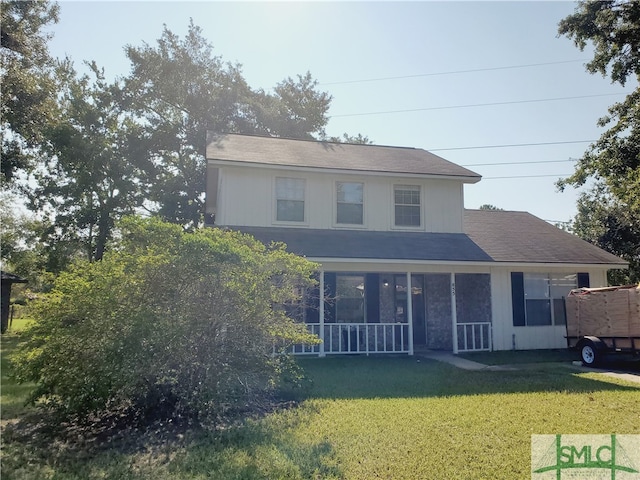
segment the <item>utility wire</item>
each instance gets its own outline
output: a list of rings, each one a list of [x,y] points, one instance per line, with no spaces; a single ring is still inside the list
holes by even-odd
[[[534,161],[512,162],[505,162],[489,163],[467,164],[461,164],[459,165],[465,167],[486,166],[491,166],[514,165],[535,164],[554,163],[575,162],[576,159],[571,158],[564,160],[548,160]]]
[[[535,146],[548,145],[570,144],[581,143],[590,143],[596,140],[582,140],[580,141],[572,141],[550,142],[515,144],[490,145],[480,146],[473,146],[457,147],[449,148],[425,149],[430,152],[459,150],[480,149],[502,148]]]
[[[376,115],[400,113],[405,113],[423,111],[439,110],[465,108],[480,107],[518,104],[534,103],[580,99],[601,97],[610,96],[627,95],[627,93],[608,93],[604,94],[598,94],[578,96],[571,96],[541,99],[523,100],[474,104],[446,106],[411,109],[392,110],[372,112],[358,113],[330,115],[329,118],[347,117]]]
[[[436,72],[429,73],[408,75],[365,79],[343,81],[319,83],[318,86],[349,84],[371,82],[412,78],[458,74],[479,72],[511,69],[535,67],[540,66],[553,65],[582,62],[589,60],[587,59],[580,59],[576,60],[571,60],[518,65],[492,67],[454,71]]]
[[[555,174],[557,175],[549,174],[543,174],[541,175],[527,175],[511,176],[489,177],[482,177],[482,180],[506,179],[531,178],[555,177],[557,178],[562,177],[567,177],[571,175],[572,174]]]

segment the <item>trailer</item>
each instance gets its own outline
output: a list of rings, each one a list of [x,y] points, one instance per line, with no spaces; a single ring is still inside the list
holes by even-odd
[[[565,299],[566,313],[567,344],[568,348],[577,350],[584,365],[591,366],[598,364],[605,355],[613,353],[629,353],[635,355],[640,355],[640,285],[597,288],[581,288],[572,290]]]

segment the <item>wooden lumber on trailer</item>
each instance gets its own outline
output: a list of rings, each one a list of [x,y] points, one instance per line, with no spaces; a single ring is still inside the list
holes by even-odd
[[[567,335],[578,337],[587,336],[610,337],[640,337],[640,286],[628,286],[597,288],[584,288],[572,290],[566,299],[567,319]]]

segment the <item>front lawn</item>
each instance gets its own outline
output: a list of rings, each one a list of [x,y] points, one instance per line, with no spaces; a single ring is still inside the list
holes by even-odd
[[[470,360],[489,365],[511,365],[535,363],[560,362],[572,362],[580,359],[579,352],[567,349],[550,349],[548,350],[514,350],[486,352],[460,353],[459,356]]]
[[[580,360],[580,353],[574,350],[564,349],[552,349],[548,350],[529,350],[482,352],[464,353],[459,354],[460,357],[488,365],[508,365],[541,364],[555,362],[562,362],[568,364]],[[611,353],[603,356],[600,363],[597,367],[605,369],[614,369],[633,372],[640,372],[640,358],[627,353]]]
[[[33,387],[33,385],[21,385],[17,383],[9,377],[11,371],[9,358],[15,351],[18,345],[20,338],[20,334],[29,323],[30,319],[23,318],[21,319],[15,319],[8,332],[0,336],[0,370],[1,374],[0,395],[0,420],[4,421],[18,418],[27,411],[24,406],[25,399]]]
[[[183,479],[419,479],[530,479],[530,434],[577,433],[640,433],[640,384],[627,383],[596,373],[582,373],[568,365],[547,363],[521,371],[464,371],[444,363],[409,357],[352,357],[299,360],[309,377],[299,404],[217,432],[189,430],[167,435],[166,430],[146,431],[135,438],[105,439],[98,445],[70,441],[36,441],[25,429],[4,426],[2,453],[2,479],[23,478],[90,479],[94,478]]]

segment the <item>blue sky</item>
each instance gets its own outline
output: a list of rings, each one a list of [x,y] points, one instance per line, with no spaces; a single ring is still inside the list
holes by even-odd
[[[60,22],[52,28],[51,54],[60,57],[67,55],[79,66],[84,60],[95,60],[111,77],[126,75],[130,67],[123,50],[125,45],[155,44],[164,25],[182,37],[191,17],[224,61],[242,64],[244,76],[251,87],[269,90],[285,78],[309,72],[333,98],[326,133],[337,136],[343,133],[367,135],[375,144],[423,148],[483,175],[482,182],[465,187],[465,206],[472,209],[488,203],[509,210],[523,210],[547,220],[567,221],[575,215],[576,190],[557,192],[554,181],[573,171],[571,159],[578,158],[603,130],[595,124],[611,104],[624,98],[636,85],[613,86],[607,78],[586,73],[584,66],[592,51],[580,52],[569,39],[557,36],[557,22],[575,10],[574,2],[258,2],[61,2]]]

